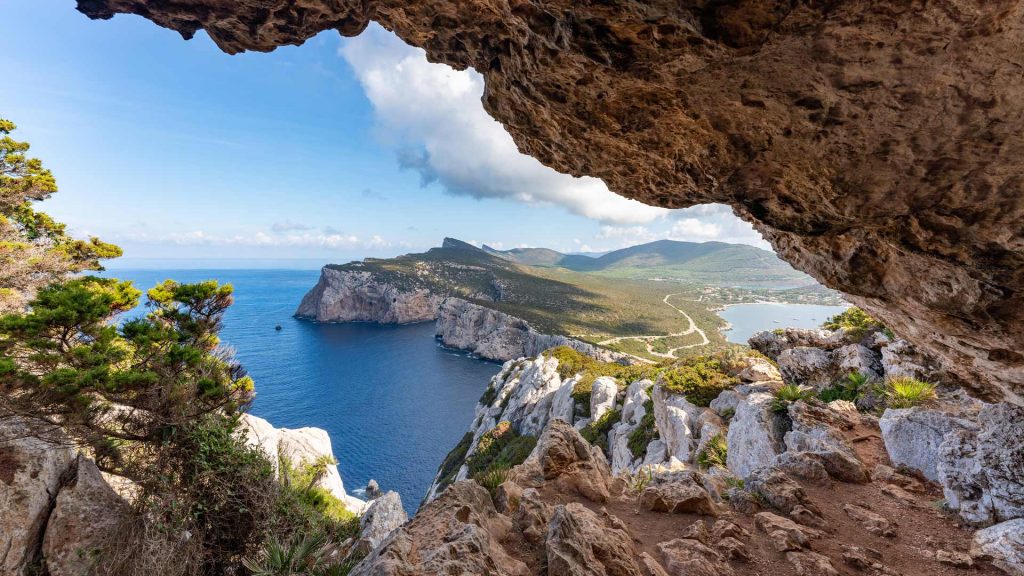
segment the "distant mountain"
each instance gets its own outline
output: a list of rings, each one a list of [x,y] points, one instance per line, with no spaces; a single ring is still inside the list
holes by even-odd
[[[786,287],[815,284],[812,278],[794,269],[771,252],[748,245],[717,242],[694,243],[669,240],[661,240],[610,252],[597,257],[574,254],[564,254],[547,248],[526,248],[507,250],[497,250],[484,245],[483,250],[490,254],[524,265],[558,267],[580,272],[588,272],[627,278],[649,279],[654,278],[683,280],[718,285],[738,285]]]

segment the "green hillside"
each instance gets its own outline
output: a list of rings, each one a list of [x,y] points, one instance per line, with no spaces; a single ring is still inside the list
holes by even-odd
[[[813,279],[794,269],[771,252],[748,245],[713,242],[699,243],[662,240],[610,252],[599,257],[563,254],[546,248],[525,248],[502,251],[484,247],[488,253],[517,263],[535,266],[556,267],[620,278],[674,280],[712,285],[784,288],[813,285]]]
[[[612,278],[555,267],[527,266],[493,254],[458,240],[446,239],[441,247],[431,249],[424,253],[405,255],[390,259],[372,259],[329,267],[342,270],[371,272],[379,279],[406,290],[423,288],[439,294],[452,295],[525,319],[542,332],[570,335],[596,344],[614,337],[675,334],[686,330],[690,323],[680,310],[686,313],[706,334],[710,346],[725,343],[717,330],[724,322],[701,303],[675,298],[670,305],[663,300],[677,287],[658,281]],[[623,342],[608,348],[625,349],[634,342]]]

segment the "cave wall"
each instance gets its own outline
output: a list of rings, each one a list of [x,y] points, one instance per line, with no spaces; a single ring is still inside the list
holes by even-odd
[[[797,0],[417,0],[78,0],[78,10],[95,19],[133,12],[189,37],[203,28],[224,52],[268,51],[285,44],[299,44],[325,29],[356,36],[372,19],[428,53],[430,60],[478,70],[486,79],[484,108],[507,128],[522,151],[563,172],[601,177],[614,192],[651,204],[673,208],[708,202],[725,202],[762,232],[783,258],[881,318],[899,334],[941,358],[949,370],[982,397],[1024,403],[1024,200],[1021,167],[1024,149],[1024,0],[801,1]]]

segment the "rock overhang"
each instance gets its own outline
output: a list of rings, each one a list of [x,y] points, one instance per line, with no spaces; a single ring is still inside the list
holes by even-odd
[[[601,177],[615,192],[654,205],[677,208],[705,202],[725,202],[763,233],[781,257],[825,284],[844,292],[900,334],[943,360],[946,368],[982,397],[1024,403],[1024,189],[1022,170],[1024,115],[1024,2],[1017,0],[942,0],[905,6],[866,1],[796,2],[777,0],[672,1],[662,0],[603,2],[476,0],[470,2],[381,0],[79,0],[78,9],[93,19],[134,12],[189,38],[202,28],[224,52],[235,53],[301,43],[325,29],[356,36],[373,20],[425,51],[429,59],[461,68],[473,67],[486,78],[484,108],[507,128],[522,151],[565,173]]]

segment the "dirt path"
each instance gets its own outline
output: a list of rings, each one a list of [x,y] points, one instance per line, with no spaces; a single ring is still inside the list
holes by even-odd
[[[697,347],[706,345],[710,342],[705,333],[687,313],[670,303],[668,299],[681,293],[673,293],[665,295],[663,302],[685,317],[688,322],[688,327],[683,331],[675,333],[660,335],[645,335],[617,337],[598,342],[598,345],[605,346],[628,340],[636,340],[644,343],[648,353],[655,357],[666,358],[676,358],[675,354],[678,350]],[[657,340],[667,338],[685,336],[696,332],[701,338],[701,342],[673,348],[664,353],[654,351],[651,344]]]

